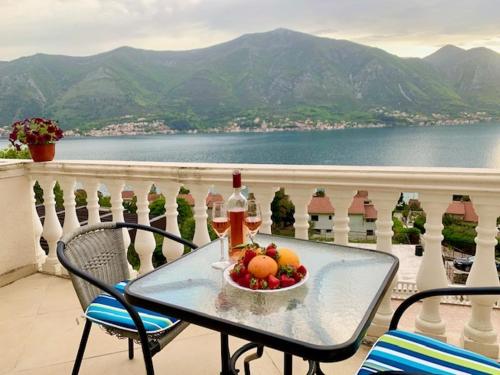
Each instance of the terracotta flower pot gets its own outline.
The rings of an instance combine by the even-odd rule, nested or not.
[[[29,144],[28,147],[32,158],[34,162],[40,162],[53,161],[55,154],[55,143],[48,143],[46,144]]]

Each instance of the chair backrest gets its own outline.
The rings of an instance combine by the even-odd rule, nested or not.
[[[61,240],[64,246],[63,256],[77,269],[87,272],[96,279],[111,287],[118,282],[129,279],[129,270],[123,238],[122,228],[116,228],[116,223],[100,223],[81,227],[73,232],[66,235]],[[73,273],[71,269],[68,269],[73,285],[83,309],[85,310],[95,297],[102,292],[99,288],[89,283]]]

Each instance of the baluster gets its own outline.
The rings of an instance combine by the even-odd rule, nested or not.
[[[256,186],[251,190],[255,193],[257,201],[260,203],[261,210],[262,222],[259,232],[266,234],[271,234],[272,223],[272,215],[271,204],[275,196],[276,191],[279,190],[279,187],[263,186]]]
[[[156,242],[153,233],[149,232],[150,231],[137,230],[135,240],[135,249],[140,259],[140,264],[139,275],[153,270],[152,256],[156,246]],[[150,226],[149,213],[149,202],[148,198],[152,182],[148,181],[139,181],[133,185],[137,198],[137,210],[138,224]]]
[[[165,230],[170,233],[175,235],[180,236],[180,232],[178,224],[177,196],[182,185],[180,183],[172,182],[160,182],[158,185],[165,198],[165,206],[166,226]],[[180,257],[184,251],[184,246],[178,242],[165,238],[164,238],[162,246],[162,252],[168,262],[172,261]]]
[[[324,192],[328,194],[334,208],[333,226],[334,238],[334,243],[340,245],[348,245],[348,238],[350,229],[349,226],[349,221],[348,210],[352,203],[353,197],[356,192],[355,190],[350,189],[330,187]]]
[[[75,192],[76,180],[75,178],[64,178],[60,183],[63,193],[65,213],[63,228],[63,234],[69,233],[80,227],[80,224],[76,212]]]
[[[32,212],[33,224],[35,255],[35,261],[39,272],[42,268],[42,266],[45,261],[47,256],[40,244],[40,241],[43,230],[43,227],[41,223],[40,218],[36,209],[36,201],[35,192],[33,188],[36,183],[36,179],[30,179],[30,184],[32,187]]]
[[[122,192],[125,185],[125,181],[119,180],[112,180],[105,183],[110,193],[111,197],[111,210],[114,223],[115,222],[124,222]],[[131,241],[128,229],[122,227],[122,231],[125,255],[127,256],[129,246]],[[128,266],[130,277],[133,278],[138,274],[132,267],[129,262]]]
[[[208,194],[208,186],[198,184],[189,189],[194,198],[195,202],[194,210],[195,228],[195,232],[194,236],[193,241],[196,245],[201,246],[205,244],[210,242],[209,232],[207,226],[207,220],[208,216],[207,213],[206,198]]]
[[[96,224],[101,222],[100,218],[99,207],[100,209],[99,203],[98,190],[100,186],[99,180],[95,179],[89,179],[84,182],[85,188],[87,195],[87,203],[88,219],[87,224]]]
[[[60,238],[62,234],[62,229],[56,212],[54,191],[53,191],[56,181],[50,177],[44,177],[39,179],[39,183],[41,184],[44,194],[45,218],[43,228],[43,237],[47,240],[49,247],[49,253],[42,267],[43,272],[54,274],[61,274],[61,266],[57,258],[56,251],[57,242]]]
[[[315,189],[306,187],[292,187],[285,190],[292,200],[295,206],[295,210],[294,217],[295,221],[294,225],[295,231],[295,238],[308,240],[309,217],[308,210],[308,205],[311,199]]]
[[[495,263],[495,250],[497,230],[496,223],[497,218],[500,214],[500,203],[497,196],[483,194],[471,195],[471,198],[476,212],[479,218],[476,230],[477,236],[475,240],[476,244],[476,252],[474,261],[471,270],[467,279],[466,285],[471,287],[490,286],[498,286],[500,285]],[[472,306],[470,319],[465,325],[461,340],[464,348],[483,354],[494,359],[498,358],[499,350],[499,344],[497,340],[497,334],[492,325],[491,314],[494,303],[498,300],[498,296],[469,296]]]
[[[377,211],[376,231],[377,243],[376,249],[388,253],[392,254],[392,238],[393,234],[392,227],[393,223],[392,218],[392,212],[400,195],[400,192],[386,191],[375,191],[368,194],[374,204]],[[397,283],[397,275],[396,275],[383,298],[373,321],[368,331],[368,336],[372,337],[379,337],[387,331],[393,312],[391,305],[391,294],[392,290]]]
[[[425,233],[423,237],[425,246],[425,250],[420,267],[417,274],[417,286],[420,291],[436,288],[447,287],[448,281],[442,259],[442,247],[441,243],[443,238],[442,232],[443,228],[442,221],[442,217],[448,206],[450,199],[450,195],[446,193],[440,193],[422,192],[419,198],[423,208],[426,213]],[[422,307],[415,321],[415,325],[416,331],[446,342],[447,338],[445,332],[445,324],[439,313],[441,297],[426,298],[422,303]]]

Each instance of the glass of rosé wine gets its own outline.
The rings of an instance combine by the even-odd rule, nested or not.
[[[218,236],[220,241],[221,252],[221,256],[219,261],[212,263],[212,267],[218,269],[224,269],[228,267],[231,263],[227,259],[227,255],[224,248],[224,238],[227,234],[230,228],[230,222],[226,206],[224,202],[213,202],[212,211],[212,215],[211,226]]]
[[[249,232],[249,236],[252,243],[254,242],[253,239],[259,230],[262,223],[262,219],[260,206],[255,199],[249,199],[247,203],[248,203],[247,210],[245,218],[244,223]]]

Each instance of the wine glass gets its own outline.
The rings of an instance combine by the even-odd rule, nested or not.
[[[253,239],[259,230],[262,223],[262,219],[260,206],[255,199],[249,199],[247,203],[247,211],[244,222],[249,232],[249,236],[252,243],[254,243]]]
[[[212,217],[211,226],[218,236],[220,241],[221,252],[221,256],[219,261],[212,263],[212,267],[218,269],[224,269],[231,264],[226,257],[226,253],[224,249],[224,238],[227,234],[230,227],[230,221],[228,215],[226,206],[224,202],[213,202],[212,211]]]

